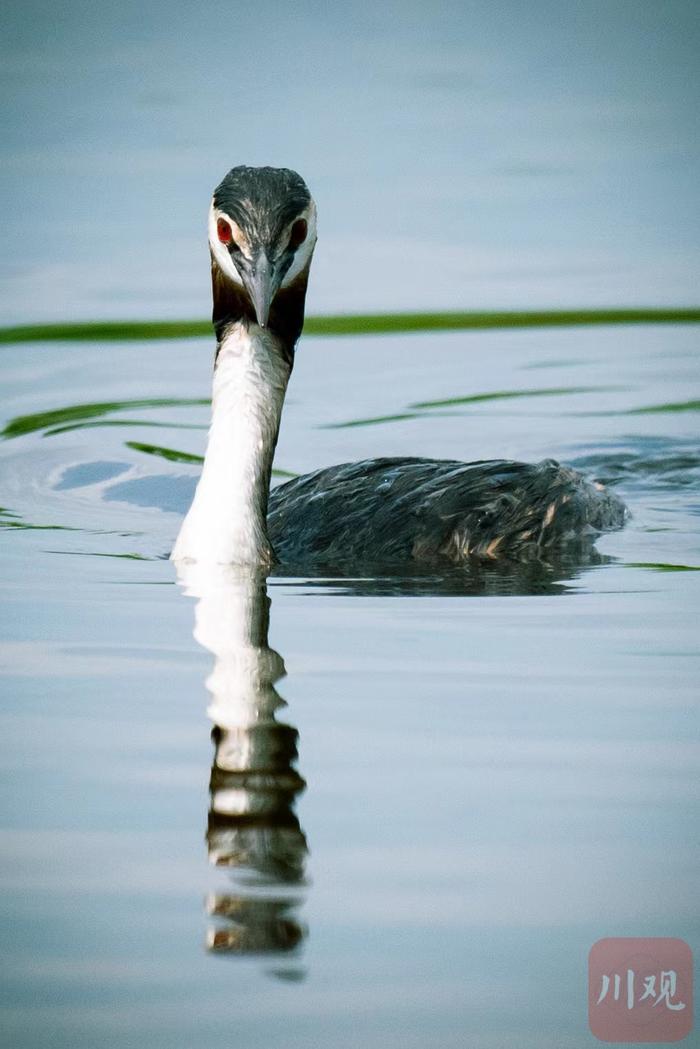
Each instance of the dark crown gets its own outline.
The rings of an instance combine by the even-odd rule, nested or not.
[[[311,200],[310,193],[302,177],[292,170],[283,168],[238,166],[231,169],[215,190],[213,196],[214,206],[232,218],[250,238],[268,244],[275,242],[290,223],[307,207]]]

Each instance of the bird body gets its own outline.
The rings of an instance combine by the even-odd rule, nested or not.
[[[212,263],[213,321],[217,336],[211,426],[201,479],[171,555],[174,560],[254,565],[351,566],[424,562],[459,562],[474,558],[532,558],[559,546],[590,542],[597,533],[623,526],[626,507],[615,494],[550,459],[535,465],[500,460],[473,462],[411,458],[375,459],[323,468],[270,490],[271,469],[295,346],[303,325],[305,296],[316,235],[316,209],[303,179],[287,169],[234,168],[215,191],[209,216],[209,239]]]
[[[419,458],[381,458],[334,466],[291,480],[272,491],[269,505],[268,531],[274,550],[282,563],[342,565],[353,563],[461,562],[473,557],[528,558],[545,554],[553,547],[589,541],[596,533],[622,526],[626,508],[614,494],[585,480],[579,473],[552,460],[531,464],[500,460],[469,463]]]

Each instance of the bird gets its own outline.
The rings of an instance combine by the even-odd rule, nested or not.
[[[622,527],[629,512],[620,498],[602,485],[551,459],[533,464],[503,460],[469,462],[416,457],[376,458],[326,467],[292,479],[270,490],[271,471],[285,396],[304,319],[306,293],[317,236],[317,207],[303,178],[288,168],[234,166],[214,190],[208,221],[213,303],[212,318],[216,338],[210,427],[201,476],[170,556],[175,561],[286,567],[394,565],[450,565],[507,558],[516,561],[541,558],[569,546],[592,543],[597,534]]]

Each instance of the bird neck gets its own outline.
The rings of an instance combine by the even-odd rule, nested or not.
[[[191,508],[184,522],[172,555],[174,560],[186,559],[223,564],[269,565],[274,562],[274,554],[267,532],[267,508],[272,464],[291,364],[277,335],[255,326],[237,322],[226,329],[218,346],[213,383],[212,418],[202,472]]]

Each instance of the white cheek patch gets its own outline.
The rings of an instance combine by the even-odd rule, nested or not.
[[[213,255],[222,272],[233,282],[243,288],[243,281],[241,275],[236,267],[228,247],[220,241],[217,228],[217,221],[222,218],[231,228],[234,240],[245,256],[249,258],[250,247],[246,236],[237,224],[225,213],[216,208],[212,202],[209,213],[208,226],[208,234],[210,247]]]
[[[317,238],[316,207],[313,199],[303,213],[295,218],[295,222],[303,218],[307,223],[307,234],[306,238],[296,251],[291,267],[286,273],[281,285],[283,288],[289,286],[309,264]],[[291,234],[292,222],[287,237]]]

